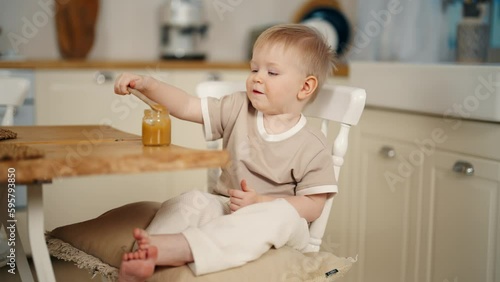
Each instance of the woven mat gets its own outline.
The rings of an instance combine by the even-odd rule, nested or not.
[[[10,139],[14,139],[17,138],[17,133],[13,132],[13,131],[6,129],[0,128],[0,140]]]
[[[18,144],[0,144],[0,161],[13,160],[20,160],[40,158],[44,156],[44,152],[41,151],[35,148],[24,145]]]

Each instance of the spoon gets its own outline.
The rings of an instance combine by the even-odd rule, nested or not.
[[[165,110],[165,107],[155,102],[139,91],[135,89],[128,87],[128,91],[150,106],[154,111],[161,112]]]

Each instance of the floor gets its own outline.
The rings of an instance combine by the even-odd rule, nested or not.
[[[90,275],[88,275],[86,270],[80,270],[68,263],[57,260],[53,261],[53,265],[56,270],[56,281],[60,281],[64,282],[68,281],[75,282],[99,282],[102,280],[97,277],[94,279],[90,279]],[[15,275],[8,272],[9,268],[8,266],[3,266],[5,267],[0,268],[0,281],[5,282],[22,282],[22,281],[17,270]],[[30,258],[29,260],[32,274],[36,273],[35,272],[34,266]],[[36,276],[33,281],[37,282]]]

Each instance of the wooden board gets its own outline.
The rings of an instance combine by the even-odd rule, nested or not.
[[[95,36],[96,23],[99,5],[99,0],[69,0],[65,1],[55,1],[56,5],[56,14],[55,16],[58,44],[62,58],[77,58],[81,59],[86,57],[90,51],[93,45]]]

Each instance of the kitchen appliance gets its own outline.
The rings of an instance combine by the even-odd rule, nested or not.
[[[206,21],[204,8],[202,0],[167,0],[164,7],[161,18],[161,58],[170,60],[174,59],[189,60],[202,60],[206,57],[203,44],[205,36],[208,26]]]

